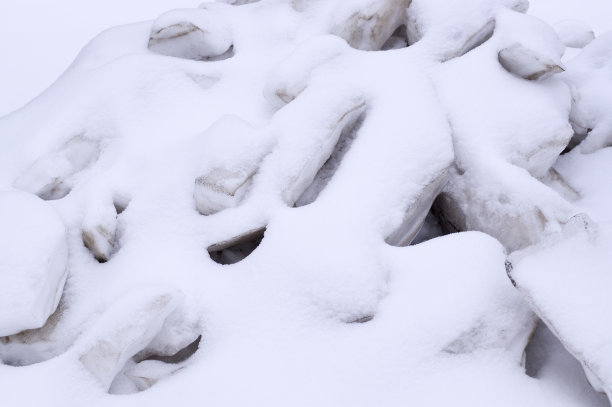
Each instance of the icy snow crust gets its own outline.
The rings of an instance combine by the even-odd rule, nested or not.
[[[580,24],[554,28],[524,13],[529,5],[521,0],[471,0],[459,3],[433,0],[284,1],[205,3],[198,9],[171,10],[155,21],[113,28],[94,39],[59,80],[31,104],[0,121],[0,205],[3,255],[0,261],[0,382],[6,405],[171,405],[335,405],[591,405],[602,401],[588,391],[570,396],[553,374],[525,375],[525,350],[539,317],[582,364],[598,390],[611,391],[603,345],[610,333],[583,316],[593,311],[585,294],[574,290],[575,266],[558,254],[591,258],[592,267],[582,283],[590,290],[605,286],[611,242],[607,237],[575,237],[576,224],[593,226],[609,212],[592,202],[610,202],[609,193],[576,175],[608,169],[610,73],[609,34],[592,41],[574,62],[562,63],[565,44],[586,45]],[[432,215],[440,228],[457,233],[407,247]],[[567,278],[569,291],[541,289],[558,277]],[[574,294],[576,306],[565,312],[563,299]],[[598,303],[603,314],[608,302],[603,293]],[[579,142],[579,146],[559,159],[562,150]]]

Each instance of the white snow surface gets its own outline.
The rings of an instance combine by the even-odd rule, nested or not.
[[[607,402],[595,390],[612,394],[608,357],[609,327],[596,319],[610,308],[605,289],[612,260],[609,207],[612,203],[610,113],[610,34],[600,35],[602,20],[586,20],[598,38],[587,42],[588,25],[550,26],[550,20],[572,9],[574,2],[533,1],[536,17],[527,14],[527,0],[468,0],[456,3],[440,0],[262,0],[221,2],[163,12],[156,20],[115,27],[95,37],[51,87],[20,110],[0,119],[0,389],[4,405],[131,406],[199,405],[312,406],[487,405],[600,406]],[[540,317],[546,325],[530,347],[549,356],[530,360],[535,351],[525,351]],[[566,46],[585,47],[576,58],[568,58]],[[583,365],[595,389],[589,387],[574,359]],[[606,10],[606,2],[594,2],[591,12]],[[424,221],[428,231],[417,236]]]

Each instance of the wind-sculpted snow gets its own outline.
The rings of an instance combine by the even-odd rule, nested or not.
[[[588,26],[568,22],[553,28],[526,13],[526,1],[474,0],[454,3],[438,0],[260,0],[202,4],[201,8],[172,10],[153,21],[110,29],[95,38],[51,88],[27,106],[0,121],[0,201],[4,254],[0,259],[1,304],[12,312],[0,315],[0,378],[8,405],[64,404],[69,405],[333,405],[575,405],[556,384],[527,376],[524,352],[539,320],[530,305],[605,391],[609,385],[585,319],[580,335],[574,336],[572,319],[588,313],[588,301],[569,313],[556,304],[565,291],[541,294],[556,270],[554,260],[531,268],[554,245],[571,258],[565,237],[582,212],[593,213],[592,226],[607,212],[592,202],[612,202],[588,177],[606,166],[609,54],[605,35],[590,42]],[[576,254],[601,258],[605,270],[607,239]],[[578,47],[590,43],[575,61],[562,61],[565,44]],[[578,278],[568,260],[564,277]],[[588,394],[579,399],[587,405],[597,398]],[[35,382],[35,391],[19,391]]]

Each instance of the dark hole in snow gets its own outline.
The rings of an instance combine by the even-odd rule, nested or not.
[[[458,232],[460,231],[455,225],[448,220],[443,209],[446,206],[440,203],[443,199],[443,194],[439,194],[434,201],[429,211],[426,216],[420,229],[410,244],[415,245],[439,237]]]
[[[350,149],[365,119],[365,115],[361,114],[354,122],[348,124],[343,130],[331,155],[316,174],[313,181],[297,200],[294,206],[297,207],[305,206],[315,201],[321,192],[333,177],[340,165],[344,157]]]
[[[450,216],[452,212],[457,210],[453,205],[450,199],[442,192],[435,200],[431,210],[433,215],[437,220],[440,227],[444,235],[454,233],[465,231],[463,225],[458,224],[453,220],[459,216]]]
[[[407,28],[405,24],[399,26],[385,42],[380,49],[384,51],[388,50],[404,48],[408,47],[408,43]]]
[[[209,61],[209,62],[226,60],[227,59],[231,58],[235,55],[234,51],[234,47],[232,44],[227,51],[226,51],[222,54],[215,56],[205,57],[200,60],[205,61]]]
[[[347,323],[366,323],[374,319],[374,315],[364,315],[366,316],[362,316],[353,320],[347,321]]]
[[[266,229],[265,227],[250,231],[244,234],[220,243],[208,247],[210,258],[218,264],[227,265],[235,264],[241,261],[250,255],[259,245],[263,239]]]
[[[571,151],[583,141],[588,135],[592,130],[591,128],[584,128],[572,122],[571,123],[572,127],[574,131],[574,134],[570,140],[568,144],[561,154],[565,154]]]
[[[391,246],[402,247],[410,245],[421,231],[431,210],[433,204],[440,194],[440,192],[446,184],[447,176],[446,171],[445,170],[429,181],[429,183],[421,189],[419,195],[415,196],[407,208],[402,221],[391,234],[385,238],[385,242]],[[426,238],[425,234],[429,228],[423,232],[422,238]],[[430,217],[432,223],[434,219]],[[435,235],[435,228],[433,232]]]
[[[118,198],[114,198],[116,199],[113,199],[113,205],[117,214],[118,215],[122,214],[125,210],[129,204],[129,199]]]
[[[143,360],[151,360],[160,361],[166,363],[175,364],[180,363],[186,360],[194,354],[198,350],[200,342],[201,342],[202,336],[200,335],[191,343],[173,355],[166,356],[158,355],[151,355]]]
[[[419,232],[417,234],[411,243],[413,245],[415,245],[432,239],[438,237],[446,235],[440,224],[440,219],[432,209],[428,213]]]

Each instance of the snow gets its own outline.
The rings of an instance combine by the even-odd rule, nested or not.
[[[605,315],[610,304],[605,295],[611,258],[610,215],[610,36],[601,34],[601,19],[567,23],[570,0],[549,13],[544,0],[533,0],[536,15],[567,20],[554,26],[526,13],[529,4],[520,0],[469,0],[459,3],[436,0],[264,0],[205,3],[193,9],[158,10],[156,19],[108,29],[90,41],[56,83],[26,106],[0,120],[0,219],[3,233],[0,280],[0,315],[0,389],[7,405],[141,406],[184,405],[393,406],[397,405],[606,406],[596,390],[612,391],[606,349],[609,327],[592,316]]]

